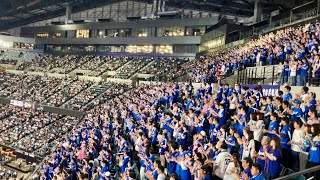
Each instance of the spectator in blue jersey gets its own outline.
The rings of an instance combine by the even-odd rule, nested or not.
[[[244,178],[244,180],[250,180],[248,179],[253,180],[265,180],[264,175],[263,177],[263,172],[260,165],[258,164],[253,164],[251,168],[251,173],[252,177],[248,178]]]
[[[303,112],[300,106],[301,106],[301,101],[299,100],[295,100],[294,105],[295,103],[295,105],[292,110],[291,114],[292,116],[291,115],[291,120],[294,121],[298,120],[303,116]]]
[[[265,119],[264,118],[265,122],[265,127],[269,127],[270,119],[270,117],[272,113],[274,110],[272,103],[272,99],[274,99],[270,96],[269,95],[266,99],[266,103],[264,107],[264,109],[259,111],[260,113],[264,113]]]
[[[277,136],[276,134],[278,133],[279,129],[279,122],[277,120],[278,116],[277,113],[273,112],[275,113],[271,113],[270,120],[271,120],[267,130],[262,131],[271,139],[272,139]]]
[[[212,180],[213,179],[211,171],[210,171],[208,166],[202,166],[200,170],[200,175],[202,178],[202,180]]]
[[[279,138],[276,137],[272,139],[270,143],[270,149],[264,149],[265,156],[267,157],[266,162],[267,166],[266,167],[266,171],[271,179],[274,179],[278,177],[280,173],[281,169],[280,162],[281,164],[281,150]]]
[[[168,174],[171,175],[175,173],[176,172],[176,168],[177,164],[175,160],[174,159],[178,157],[179,153],[177,149],[178,147],[178,143],[176,142],[169,142],[169,152],[166,152],[165,156],[166,158],[166,160],[168,164]]]
[[[298,78],[297,85],[300,86],[305,86],[306,84],[307,77],[308,75],[309,65],[310,67],[309,63],[306,58],[303,58],[301,63],[300,66],[300,76],[296,78]]]
[[[286,61],[285,60],[282,66],[282,70],[280,78],[280,84],[284,84],[288,82],[289,68],[288,62]]]
[[[253,160],[249,157],[245,157],[242,161],[243,175],[245,175],[250,178],[252,177],[251,171],[252,163],[253,165]]]
[[[289,163],[291,158],[290,159],[291,148],[289,144],[288,143],[291,139],[291,130],[288,118],[281,118],[281,120],[279,130],[277,134],[278,138],[280,138],[281,152],[283,161],[282,161],[284,166],[287,167],[291,166],[290,165]]]
[[[261,166],[263,172],[264,171],[266,170],[266,157],[264,152],[266,148],[268,151],[270,148],[269,143],[270,145],[270,138],[268,136],[264,136],[261,141],[261,146],[259,150],[257,151],[259,152],[255,152],[253,157],[257,159],[257,163]]]
[[[309,168],[314,167],[320,165],[320,125],[318,124],[313,124],[311,128],[312,138],[310,138],[306,139],[310,142],[310,147],[308,160],[306,166],[306,168]],[[307,174],[307,178],[314,177],[314,179],[320,179],[320,176],[318,172],[313,172],[315,173],[311,173]]]
[[[289,91],[291,91],[291,87],[289,86],[285,86],[284,88],[283,101],[286,101],[291,102],[293,97],[292,96],[291,92]]]
[[[226,145],[227,143],[229,153],[233,154],[235,149],[236,143],[236,138],[234,136],[235,131],[236,133],[236,129],[234,128],[230,128],[228,137],[227,138],[225,141]]]

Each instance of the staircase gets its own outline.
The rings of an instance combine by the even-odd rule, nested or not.
[[[230,78],[242,84],[267,84],[271,83],[272,80],[276,80],[276,78],[277,70],[275,65],[271,65],[267,66],[249,67],[241,71],[237,71],[237,76],[233,77],[234,78],[230,77],[226,78],[226,79]]]
[[[130,78],[134,77],[139,74],[139,72],[144,70],[145,69],[149,68],[150,65],[153,64],[154,60],[151,61],[145,65],[145,66],[141,68],[134,74],[130,77]]]

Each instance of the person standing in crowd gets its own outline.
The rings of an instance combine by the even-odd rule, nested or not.
[[[226,171],[223,179],[233,180],[235,179],[233,175],[232,174],[232,170],[233,172],[233,173],[240,174],[241,169],[240,166],[239,162],[240,158],[239,160],[240,156],[239,153],[235,153],[232,155],[233,159],[232,157],[232,162],[229,163],[226,169]]]
[[[280,142],[282,158],[283,165],[286,167],[289,167],[290,165],[290,158],[291,148],[289,144],[288,143],[291,139],[291,130],[288,118],[281,118],[281,122],[278,133],[276,135],[280,138]]]
[[[250,129],[254,134],[255,146],[255,150],[259,150],[261,146],[261,141],[263,137],[263,131],[265,127],[263,118],[264,118],[263,114],[261,113],[260,113],[257,115],[250,114],[254,117],[250,120],[249,124],[250,128]]]
[[[221,151],[217,156],[214,162],[213,168],[213,172],[215,176],[214,178],[219,179],[223,179],[224,175],[225,175],[225,171],[228,165],[232,160],[232,156],[227,150],[227,145],[223,144],[221,146]]]
[[[291,141],[288,142],[289,145],[291,145],[291,164],[292,164],[291,168],[295,171],[299,171],[300,167],[299,168],[300,164],[299,154],[301,151],[301,147],[303,144],[303,131],[301,128],[303,124],[300,120],[296,120],[298,121],[294,121],[294,130]]]
[[[266,173],[268,173],[270,178],[273,179],[277,178],[279,176],[281,169],[280,162],[281,164],[281,155],[280,142],[278,138],[276,137],[272,139],[270,143],[270,147],[269,152],[267,148],[264,149],[265,157],[267,158],[266,161],[267,166],[266,167]]]
[[[309,141],[310,145],[309,155],[308,160],[306,165],[306,169],[309,168],[320,165],[320,125],[318,124],[313,124],[311,127],[312,139],[310,138],[306,139]],[[308,179],[309,178],[313,176],[316,179],[320,179],[320,177],[319,173],[315,172],[313,173],[311,173],[307,174]]]

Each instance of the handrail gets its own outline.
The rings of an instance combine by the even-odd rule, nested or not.
[[[296,177],[296,176],[308,173],[313,172],[320,170],[320,165],[310,168],[297,172],[290,174],[289,175],[277,178],[274,180],[285,180]]]

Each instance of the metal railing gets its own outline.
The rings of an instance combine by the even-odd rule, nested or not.
[[[274,180],[285,180],[298,179],[296,178],[303,176],[304,178],[304,175],[317,172],[318,174],[320,170],[320,165],[318,166],[317,166],[310,168],[297,172],[284,176],[280,177]],[[318,180],[314,178],[314,177],[310,177],[307,179],[314,180]]]
[[[314,67],[309,68],[306,75],[300,76],[302,75],[292,76],[293,77],[283,75],[279,72],[277,68],[278,68],[276,64],[271,66],[267,66],[247,67],[246,69],[240,70],[236,70],[238,71],[237,76],[237,81],[236,79],[237,84],[274,84],[274,83],[283,85],[286,84],[292,86],[319,86],[320,84],[320,74],[315,74],[313,70]]]

